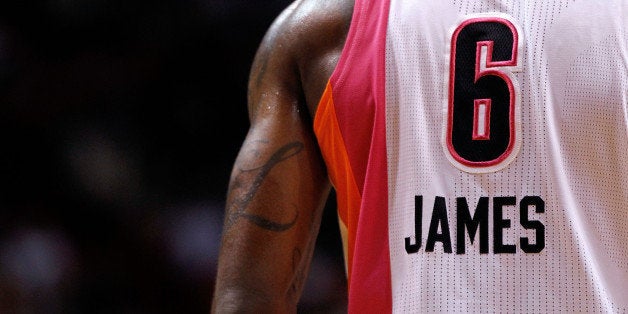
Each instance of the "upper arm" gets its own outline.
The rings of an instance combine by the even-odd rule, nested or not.
[[[234,168],[234,178],[238,170],[255,166],[271,157],[278,159],[271,172],[266,174],[269,179],[276,179],[278,184],[275,188],[281,190],[299,189],[296,194],[278,196],[281,200],[316,195],[317,199],[308,199],[308,204],[313,201],[318,201],[316,205],[322,205],[318,196],[321,188],[325,197],[329,187],[324,164],[314,135],[312,122],[321,96],[339,58],[349,26],[353,8],[353,1],[345,0],[296,0],[274,21],[259,47],[251,68],[248,90],[248,109],[251,126]],[[299,204],[304,200],[298,199]]]
[[[248,105],[250,121],[250,128],[233,167],[227,199],[223,239],[219,261],[214,306],[224,310],[231,306],[238,307],[237,300],[254,305],[253,299],[262,304],[292,307],[296,306],[307,272],[320,222],[322,210],[330,189],[323,161],[312,128],[312,119],[318,100],[334,65],[335,47],[331,48],[321,35],[329,32],[329,25],[338,25],[338,21],[321,19],[326,9],[316,8],[316,1],[305,0],[295,2],[280,15],[268,31],[260,46],[253,62],[249,79]],[[340,3],[346,0],[316,0],[320,3]]]

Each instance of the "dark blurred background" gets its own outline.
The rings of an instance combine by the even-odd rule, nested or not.
[[[26,0],[0,2],[0,251],[0,313],[208,313],[211,302],[226,190],[230,169],[249,125],[246,110],[246,81],[255,50],[270,23],[290,0],[173,0],[153,1],[131,0]],[[312,268],[298,312],[305,313],[342,313],[345,309],[345,278],[333,196],[326,208]]]

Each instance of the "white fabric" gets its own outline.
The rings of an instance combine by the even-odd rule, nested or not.
[[[534,1],[460,0],[416,1],[391,0],[386,56],[387,141],[389,180],[389,232],[394,312],[569,312],[593,312],[626,313],[628,309],[628,127],[628,0],[538,0]],[[453,31],[464,21],[476,16],[493,16],[509,19],[520,30],[519,69],[509,70],[518,97],[520,148],[502,168],[463,169],[449,158],[445,142],[449,92],[450,54]],[[457,202],[466,200],[472,216],[481,197],[488,198],[488,253],[480,254],[480,229],[475,233],[474,244],[465,233],[465,254],[457,254]],[[436,241],[433,252],[425,251],[437,196],[444,198],[453,252],[446,253],[442,241]],[[538,241],[535,229],[521,225],[522,200],[527,196],[544,200],[544,213],[536,212],[536,207],[528,206],[527,220],[542,223],[545,246],[539,253],[524,253],[522,237],[533,244]],[[503,220],[510,220],[510,227],[503,227],[503,245],[514,245],[515,253],[495,253],[495,199],[514,196],[515,204],[503,206]],[[404,240],[415,243],[415,196],[421,196],[423,201],[421,246],[417,253],[407,253]],[[436,234],[444,236],[442,222]]]

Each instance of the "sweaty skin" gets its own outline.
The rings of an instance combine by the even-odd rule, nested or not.
[[[212,309],[213,313],[250,312],[295,313],[303,289],[319,228],[323,209],[331,188],[320,152],[312,129],[313,119],[319,100],[340,56],[349,27],[353,8],[353,1],[341,0],[297,0],[281,13],[271,26],[259,47],[251,68],[248,90],[248,107],[250,128],[233,167],[227,198],[222,242]]]

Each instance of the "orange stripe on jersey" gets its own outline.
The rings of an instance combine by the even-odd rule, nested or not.
[[[337,199],[338,213],[341,225],[341,230],[347,232],[341,232],[343,239],[343,246],[348,277],[350,278],[357,223],[361,204],[361,196],[354,176],[353,171],[342,134],[339,126],[334,104],[331,85],[328,83],[320,102],[314,120],[314,130],[324,158],[330,179],[337,193]]]

